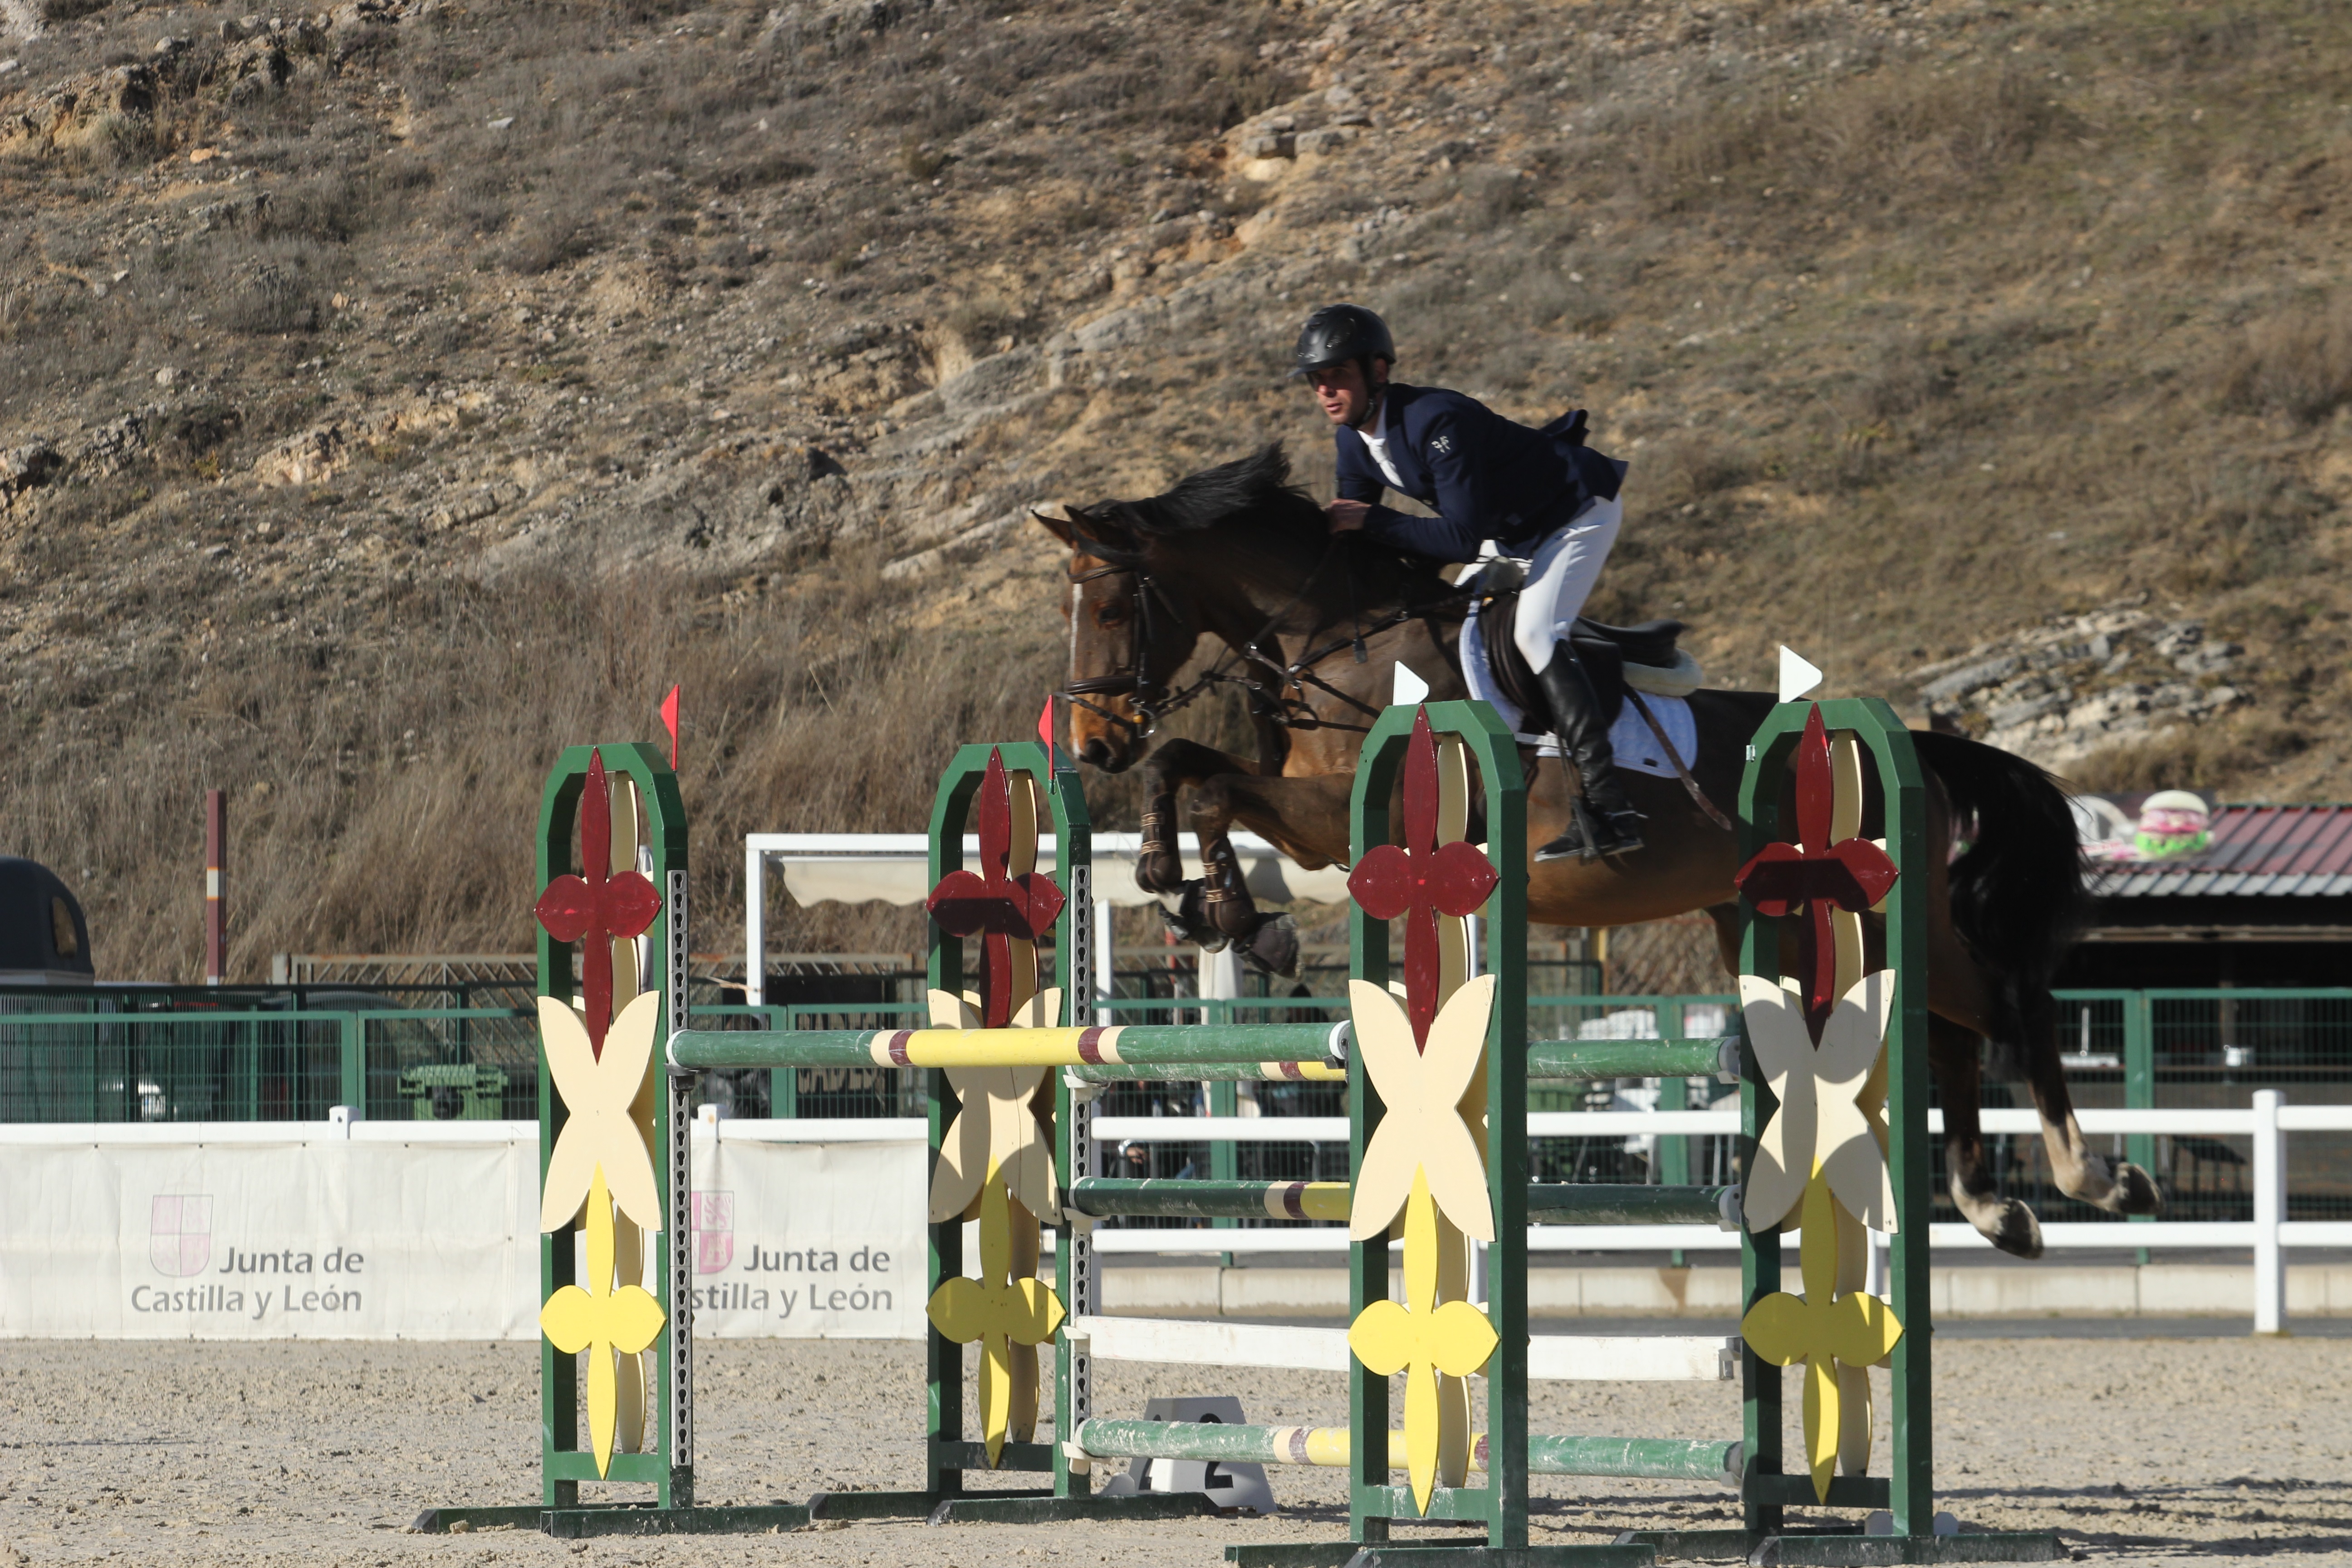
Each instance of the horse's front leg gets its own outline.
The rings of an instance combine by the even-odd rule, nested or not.
[[[1307,869],[1317,869],[1346,856],[1351,777],[1289,778],[1229,772],[1196,780],[1187,804],[1187,819],[1200,844],[1203,878],[1176,884],[1182,896],[1168,918],[1185,938],[1211,950],[1234,943],[1251,962],[1267,972],[1296,977],[1298,953],[1295,927],[1286,915],[1267,915],[1256,906],[1229,834],[1237,821],[1268,839],[1282,853]]]
[[[1177,839],[1177,793],[1187,784],[1196,786],[1217,774],[1254,773],[1250,763],[1193,741],[1177,738],[1162,742],[1144,761],[1146,803],[1141,816],[1136,879],[1141,889],[1157,895],[1181,892],[1185,880]]]
[[[1298,952],[1295,928],[1286,916],[1268,917],[1256,907],[1229,835],[1236,822],[1264,837],[1298,865],[1311,870],[1346,858],[1349,803],[1354,780],[1345,775],[1292,778],[1238,773],[1213,777],[1199,784],[1190,802],[1190,819],[1201,845],[1204,873],[1200,914],[1221,936],[1241,944],[1245,954],[1265,970],[1287,976],[1296,975]]]

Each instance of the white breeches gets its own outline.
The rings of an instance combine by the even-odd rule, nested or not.
[[[1591,501],[1569,524],[1547,537],[1534,552],[1517,606],[1512,638],[1532,670],[1540,672],[1550,662],[1556,645],[1568,637],[1572,622],[1581,612],[1617,537],[1622,521],[1622,498]]]

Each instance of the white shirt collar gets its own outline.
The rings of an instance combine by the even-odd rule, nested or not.
[[[1402,492],[1403,489],[1400,473],[1389,452],[1389,441],[1386,421],[1390,407],[1390,399],[1383,394],[1374,417],[1360,434],[1365,442],[1368,452],[1371,455],[1391,487]]]

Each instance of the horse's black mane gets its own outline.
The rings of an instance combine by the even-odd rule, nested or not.
[[[1245,517],[1252,533],[1233,542],[1248,545],[1247,557],[1283,559],[1318,583],[1316,596],[1346,605],[1349,615],[1394,605],[1429,605],[1441,617],[1459,619],[1462,606],[1450,584],[1424,560],[1407,556],[1360,533],[1331,536],[1326,512],[1304,489],[1290,482],[1290,464],[1283,446],[1276,441],[1243,458],[1192,473],[1160,496],[1131,501],[1105,501],[1075,515],[1114,537],[1088,542],[1087,547],[1114,559],[1124,553],[1115,536],[1124,531],[1146,550],[1153,538],[1171,542],[1171,548],[1182,548],[1182,540]],[[1325,573],[1316,564],[1336,548],[1346,569]]]
[[[1322,510],[1304,489],[1290,482],[1290,464],[1283,446],[1276,441],[1244,458],[1193,473],[1160,496],[1139,500],[1104,502],[1089,510],[1089,514],[1116,521],[1141,535],[1163,537],[1205,531],[1246,511],[1255,522],[1318,536],[1326,531]]]

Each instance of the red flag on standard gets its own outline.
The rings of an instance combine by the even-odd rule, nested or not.
[[[672,741],[671,756],[671,767],[675,773],[678,763],[679,745],[679,711],[680,686],[675,685],[660,704],[660,714]]]

